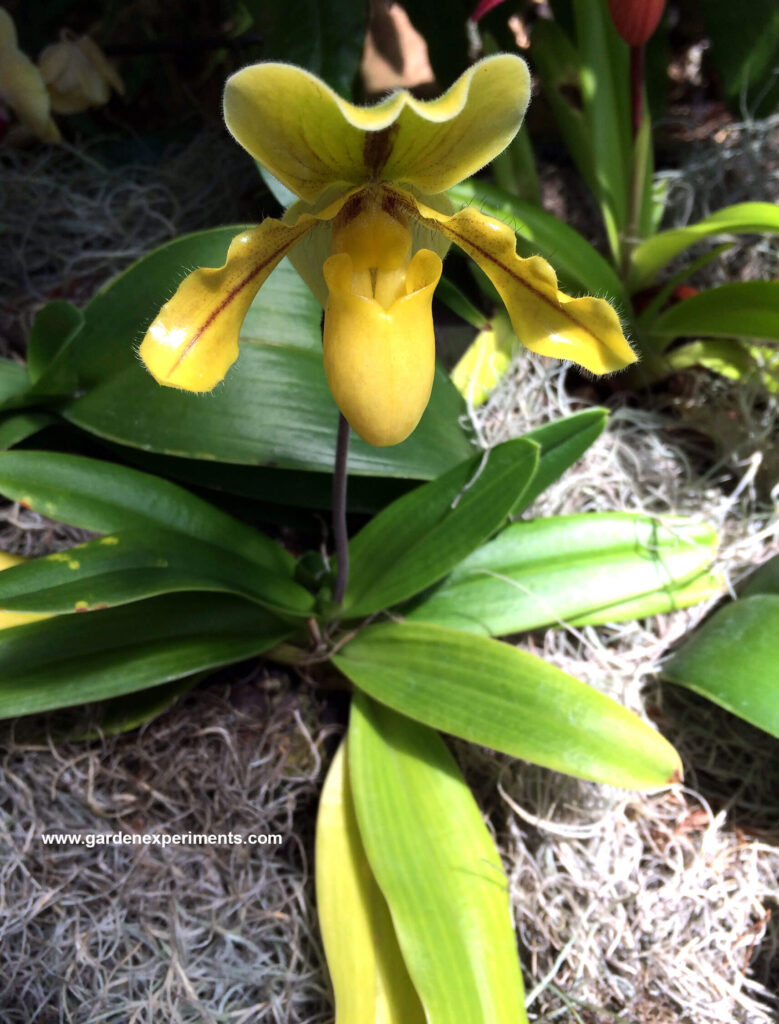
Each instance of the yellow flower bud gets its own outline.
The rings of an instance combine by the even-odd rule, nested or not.
[[[77,37],[65,29],[60,41],[45,48],[40,55],[38,65],[50,96],[52,109],[58,113],[70,114],[82,112],[91,107],[101,106],[108,102],[111,88],[123,95],[124,85],[120,76],[94,41],[88,36]]]

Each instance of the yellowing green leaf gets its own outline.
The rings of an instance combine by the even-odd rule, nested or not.
[[[345,742],[340,745],[329,771],[321,795],[317,820],[315,856],[318,917],[336,1002],[335,1024],[425,1024],[425,1015],[402,958],[389,911],[366,858],[355,813],[349,780]]]
[[[423,1005],[428,1024],[523,1024],[525,1020],[523,987],[511,917],[507,883],[500,859],[469,789],[444,743],[434,732],[357,693],[353,702],[348,738],[350,777],[359,827],[368,860],[389,907],[404,960]]]
[[[627,788],[656,789],[676,781],[682,776],[679,755],[663,736],[615,701],[537,657],[502,642],[442,627],[413,622],[387,622],[364,627],[331,660],[359,689],[398,712],[427,725],[480,744],[573,775]]]

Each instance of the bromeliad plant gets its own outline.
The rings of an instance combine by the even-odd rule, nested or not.
[[[346,543],[345,494],[348,427],[342,419],[335,490],[336,563],[313,551],[294,558],[282,545],[184,489],[155,475],[81,456],[28,450],[0,453],[0,492],[30,508],[102,534],[84,545],[0,572],[0,607],[31,620],[9,623],[0,643],[0,715],[21,715],[109,697],[111,719],[137,725],[205,671],[260,654],[316,680],[317,667],[329,663],[354,693],[348,732],[325,782],[317,826],[317,896],[339,1023],[513,1024],[526,1019],[505,874],[475,802],[438,730],[577,776],[631,788],[654,789],[678,780],[682,766],[674,749],[642,720],[589,686],[496,637],[564,622],[580,625],[616,621],[684,606],[720,590],[710,567],[716,537],[708,526],[627,513],[512,521],[593,442],[605,425],[605,412],[595,408],[480,453],[463,452],[441,428],[431,433],[451,462],[444,472],[386,505]],[[392,445],[412,430],[429,399],[433,369],[430,297],[449,238],[478,259],[505,300],[515,328],[530,348],[573,357],[595,372],[614,369],[634,358],[612,309],[602,299],[569,299],[544,260],[516,256],[509,228],[472,210],[450,213],[442,190],[498,152],[519,125],[526,100],[526,70],[516,58],[498,57],[475,66],[441,100],[422,105],[403,92],[371,111],[347,105],[308,73],[281,64],[248,68],[229,81],[226,98],[227,125],[307,205],[235,237],[223,268],[193,272],[152,321],[140,352],[158,380],[181,389],[204,391],[220,380],[237,356],[239,328],[259,285],[289,250],[325,303],[325,367],[334,396],[356,431],[373,444]],[[131,270],[80,314],[58,303],[37,320],[27,373],[5,366],[5,436],[23,438],[60,415],[115,441],[144,416],[131,401],[141,368],[112,360],[114,325],[139,302]],[[239,433],[254,412],[248,400],[210,436],[198,433],[195,452],[242,451]],[[138,264],[139,279],[154,282],[174,258],[166,249]],[[178,408],[208,421],[220,399],[185,397]],[[207,461],[198,480],[235,488],[230,468]],[[320,359],[297,336],[307,372],[323,374]],[[228,391],[258,347],[248,344],[222,390]],[[289,403],[314,380],[301,375],[287,382]],[[110,350],[84,357],[100,331]],[[277,115],[281,84],[290,98],[286,116]],[[163,469],[178,463],[169,454],[157,456]]]
[[[450,192],[454,202],[477,202],[483,211],[510,221],[518,232],[518,250],[539,252],[555,260],[563,286],[607,296],[618,308],[640,359],[623,377],[624,385],[641,386],[660,380],[673,372],[698,365],[736,379],[758,375],[772,391],[779,387],[775,342],[779,341],[779,281],[737,281],[698,291],[684,283],[734,243],[726,240],[683,264],[679,259],[690,247],[718,236],[730,239],[741,233],[779,234],[779,210],[770,202],[743,202],[717,210],[697,223],[658,232],[664,208],[664,193],[653,181],[652,125],[645,98],[643,75],[645,46],[658,24],[665,3],[640,1],[572,0],[569,20],[536,19],[531,38],[532,65],[566,146],[600,209],[608,247],[607,259],[578,233],[542,209],[537,192],[527,187],[535,176],[532,152],[526,140],[503,153],[499,186],[471,180]],[[493,383],[513,346],[498,317],[496,334],[484,336],[461,368],[457,381],[479,399]],[[471,318],[478,328],[484,326],[484,316]]]

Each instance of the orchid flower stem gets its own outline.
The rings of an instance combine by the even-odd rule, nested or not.
[[[348,469],[348,456],[350,433],[350,427],[344,415],[340,413],[337,439],[332,496],[332,515],[337,561],[337,574],[333,597],[334,604],[341,604],[345,594],[348,578],[349,565],[348,540],[346,521],[346,504]]]

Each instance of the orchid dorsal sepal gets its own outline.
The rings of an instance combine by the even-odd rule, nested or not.
[[[531,82],[526,64],[520,57],[501,53],[475,63],[438,100],[420,101],[403,89],[373,107],[359,107],[344,100],[316,76],[292,65],[268,62],[237,71],[226,83],[224,101],[225,123],[237,141],[287,187],[306,202],[313,203],[334,183],[347,188],[385,180],[429,194],[441,193],[486,165],[505,148],[519,129],[529,100]]]

